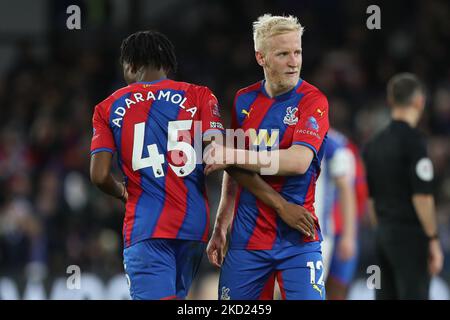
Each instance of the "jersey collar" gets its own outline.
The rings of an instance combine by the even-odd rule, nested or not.
[[[169,79],[167,78],[163,78],[161,79],[160,79],[152,81],[147,82],[145,81],[141,81],[133,83],[134,84],[153,84]]]
[[[299,88],[303,81],[304,80],[300,78],[297,84],[294,88],[287,92],[277,96],[271,97],[270,96],[267,92],[265,88],[265,84],[266,80],[265,79],[261,81],[261,91],[264,95],[270,99],[275,99],[273,100],[279,101],[286,100],[292,97],[296,92],[298,88]]]

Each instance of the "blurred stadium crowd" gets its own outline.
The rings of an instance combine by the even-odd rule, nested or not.
[[[262,79],[263,75],[254,58],[251,23],[259,15],[265,13],[297,15],[304,26],[302,77],[321,89],[329,98],[331,123],[362,147],[369,138],[390,120],[385,98],[385,83],[395,72],[408,71],[418,74],[427,84],[428,92],[427,112],[420,126],[428,136],[429,150],[435,169],[435,191],[441,239],[447,262],[441,276],[450,283],[450,142],[450,3],[446,0],[378,2],[381,9],[381,30],[368,30],[366,26],[366,7],[371,3],[363,1],[240,1],[172,0],[162,3],[155,1],[92,1],[44,1],[47,27],[40,37],[0,30],[0,44],[14,49],[0,73],[0,277],[12,279],[21,292],[29,279],[37,274],[48,287],[57,276],[65,276],[68,265],[79,265],[82,271],[90,272],[105,280],[123,272],[121,235],[123,204],[102,194],[89,181],[89,149],[92,132],[91,119],[94,106],[112,92],[124,85],[118,60],[120,42],[126,35],[139,29],[157,29],[167,34],[175,45],[180,68],[173,78],[209,86],[221,102],[223,121],[229,125],[229,112],[236,90]],[[364,220],[360,230],[361,252],[359,276],[364,277],[367,266],[373,263],[371,231]],[[71,4],[79,4],[82,12],[82,30],[66,29],[66,7]],[[221,175],[214,175],[209,182],[209,193],[213,217],[218,203]],[[209,266],[205,256],[194,291],[215,270]],[[2,9],[0,17],[9,13]]]

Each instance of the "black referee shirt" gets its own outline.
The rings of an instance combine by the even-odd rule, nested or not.
[[[370,197],[374,200],[377,216],[380,226],[409,225],[421,225],[413,205],[412,200],[412,194],[432,194],[433,166],[427,155],[426,144],[424,138],[418,130],[409,126],[406,122],[393,120],[390,125],[373,138],[364,149],[363,156],[366,167],[368,184]]]

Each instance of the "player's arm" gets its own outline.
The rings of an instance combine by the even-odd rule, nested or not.
[[[356,229],[356,201],[354,189],[351,180],[346,176],[342,176],[335,179],[336,186],[339,192],[339,200],[343,217],[343,231],[342,236],[340,240],[339,247],[339,252],[343,260],[349,259],[354,255],[355,251]]]
[[[309,237],[314,237],[315,232],[314,221],[311,215],[306,209],[301,206],[290,203],[287,201],[256,173],[233,167],[229,167],[225,169],[223,177],[221,197],[217,213],[213,232],[206,250],[209,261],[218,268],[222,266],[226,242],[226,236],[232,221],[238,187],[238,184],[248,189],[258,199],[268,206],[275,210],[280,217],[284,221],[290,226],[298,230]]]
[[[257,174],[239,168],[231,167],[226,170],[228,175],[223,176],[226,177],[223,187],[228,188],[230,184],[228,177],[229,174],[237,183],[249,190],[258,199],[271,208],[275,210],[288,225],[302,232],[308,236],[314,236],[314,221],[311,215],[303,207],[289,203]],[[220,150],[225,144],[224,128],[221,121],[217,98],[206,87],[200,95],[200,100],[202,125],[204,153],[204,159],[206,163],[211,152],[218,145]],[[236,114],[232,110],[232,127],[237,129]],[[224,190],[224,196],[230,193],[226,190]],[[206,166],[205,173],[207,173],[208,166]]]
[[[101,103],[95,107],[94,113],[92,121],[94,132],[91,143],[90,177],[92,183],[105,193],[126,202],[128,198],[128,194],[125,185],[116,180],[111,173],[112,158],[115,151],[115,144],[111,130],[109,126],[108,116],[106,113],[105,105]]]
[[[222,263],[227,231],[231,223],[234,207],[234,203],[238,186],[237,183],[246,188],[265,204],[275,210],[288,225],[302,232],[308,236],[314,236],[315,228],[313,219],[309,212],[303,207],[289,203],[257,174],[237,168],[229,167],[224,174],[221,199],[213,233],[207,248],[207,252],[210,262],[219,267]],[[223,127],[218,109],[218,102],[215,96],[207,89],[200,104],[202,112],[201,116],[203,127],[205,156],[213,147],[210,143],[213,137],[207,138],[208,131],[213,132],[216,137],[214,139],[216,144],[220,146],[224,145]],[[216,130],[212,130],[212,123]],[[233,123],[235,120],[235,114],[231,116],[234,118]],[[232,127],[237,127],[235,122]]]
[[[222,185],[221,196],[216,216],[213,232],[208,244],[206,252],[207,252],[209,262],[219,268],[222,264],[225,252],[226,240],[227,233],[232,221],[236,195],[237,194],[238,186],[236,182],[224,171]]]
[[[236,168],[228,168],[224,173],[223,177],[221,199],[219,205],[214,228],[213,233],[207,247],[207,253],[209,261],[215,266],[220,267],[223,261],[224,252],[227,232],[232,221],[238,184],[246,188],[265,204],[275,210],[280,217],[290,226],[298,230],[309,237],[314,237],[315,230],[314,221],[310,213],[306,209],[301,206],[290,203],[286,200],[260,177],[258,174],[240,169]]]
[[[366,177],[368,192],[367,206],[367,210],[368,218],[370,226],[374,229],[378,227],[378,221],[375,207],[374,194],[373,195],[374,186],[370,161],[368,146],[366,146],[362,151],[361,155],[366,169]]]
[[[429,270],[430,274],[435,275],[441,271],[443,264],[443,255],[438,236],[438,229],[434,201],[434,197],[432,193],[433,169],[433,165],[427,154],[425,142],[421,139],[417,138],[408,141],[407,146],[411,158],[410,177],[411,185],[413,190],[412,201],[414,208],[425,233],[429,240]]]
[[[412,197],[413,204],[426,235],[430,238],[437,238],[438,231],[435,214],[435,208],[434,199],[433,195],[427,194],[414,194]]]
[[[329,162],[329,169],[335,183],[338,193],[339,201],[343,222],[343,229],[342,236],[338,244],[338,252],[342,260],[350,259],[355,254],[356,223],[356,199],[354,186],[355,172],[356,168],[354,155],[352,153],[348,148],[342,146],[337,148]]]
[[[221,196],[215,222],[215,228],[226,233],[230,227],[233,216],[233,213],[235,204],[235,200],[238,188],[238,185],[235,180],[230,177],[225,171],[223,174]]]
[[[433,237],[437,235],[437,226],[435,214],[434,198],[432,192],[433,169],[433,165],[431,161],[428,157],[425,142],[418,136],[416,137],[411,137],[405,144],[409,154],[411,163],[409,171],[410,173],[410,181],[412,188],[412,202],[425,233],[429,237]]]
[[[91,156],[90,167],[90,178],[92,183],[105,193],[110,195],[125,202],[126,202],[128,198],[128,194],[126,188],[124,184],[116,180],[111,173],[112,153],[104,151],[102,152],[97,152]]]
[[[290,203],[287,201],[256,173],[238,168],[233,167],[229,167],[225,169],[223,177],[221,197],[216,218],[214,229],[206,250],[209,261],[218,268],[222,265],[225,249],[227,232],[232,221],[238,184],[247,189],[258,199],[271,208],[274,209],[283,221],[293,228],[298,230],[309,237],[314,237],[315,231],[314,221],[311,215],[304,207]]]
[[[317,154],[324,140],[329,127],[328,116],[328,103],[326,97],[318,91],[305,98],[305,102],[301,106],[303,112],[298,112],[298,119],[294,129],[291,146],[288,148],[269,151],[262,151],[235,149],[228,147],[221,147],[216,145],[209,150],[206,173],[232,166],[259,173],[282,176],[300,175],[306,173],[310,166],[312,161]]]
[[[222,196],[225,197],[229,197],[230,193],[234,195],[235,183],[231,181],[234,179],[237,183],[251,192],[258,199],[266,205],[275,210],[288,225],[300,231],[310,237],[314,236],[314,220],[307,210],[300,206],[290,203],[286,200],[265,181],[257,173],[234,167],[229,167],[225,169],[226,173],[224,177]],[[232,221],[230,219],[224,218],[223,221],[219,221],[225,229],[229,226],[225,223]],[[206,145],[205,149],[207,150],[211,145]],[[225,202],[227,208],[229,208],[228,201]]]
[[[258,174],[237,168],[227,168],[226,171],[228,175],[232,177],[237,183],[251,192],[259,200],[269,207],[275,210],[282,220],[288,224],[291,227],[298,230],[309,237],[314,237],[315,229],[315,222],[311,215],[304,207],[291,203],[286,200],[276,191]]]
[[[438,232],[436,220],[435,210],[434,199],[433,195],[427,194],[414,194],[412,197],[413,204],[423,228],[425,232],[429,239],[429,271],[431,275],[437,275],[441,271],[443,264],[443,255],[438,236]]]
[[[378,224],[377,215],[376,216],[375,204],[373,198],[369,197],[368,200],[367,204],[368,216],[370,224],[373,228],[376,228]]]
[[[339,191],[340,204],[343,215],[343,237],[351,239],[354,239],[356,234],[356,199],[355,195],[354,188],[351,181],[346,176],[342,176],[335,179],[336,186]]]
[[[215,152],[224,154],[223,167],[231,166],[258,173],[264,173],[264,170],[270,170],[274,168],[273,174],[280,176],[288,176],[304,174],[308,169],[313,159],[314,155],[313,151],[308,147],[301,145],[293,145],[287,149],[268,151],[259,151],[235,149],[224,147],[223,150],[217,150],[218,146],[209,150],[209,151],[214,154],[209,157],[212,158],[211,163],[219,164],[218,166],[212,165],[208,166],[206,172],[207,174],[221,168],[220,161],[215,161]]]

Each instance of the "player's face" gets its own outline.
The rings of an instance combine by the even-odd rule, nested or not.
[[[264,68],[266,79],[273,86],[285,89],[291,89],[296,86],[299,80],[302,61],[301,37],[297,31],[287,33],[273,36],[267,40],[265,53],[262,66]]]
[[[125,62],[123,64],[123,72],[124,78],[127,84],[130,84],[136,82],[136,73],[132,71],[131,65]]]

